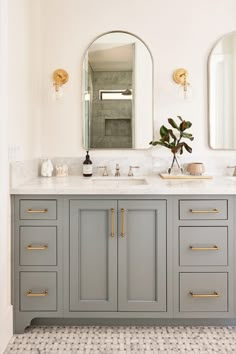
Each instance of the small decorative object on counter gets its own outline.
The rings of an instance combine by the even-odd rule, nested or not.
[[[193,162],[195,163],[190,163],[188,164],[186,169],[189,173],[190,175],[201,176],[205,171],[204,164],[199,162]]]
[[[177,116],[181,122],[179,125],[171,118],[168,118],[168,122],[173,128],[177,130],[177,133],[174,134],[173,130],[166,127],[163,124],[160,129],[160,134],[161,138],[157,141],[151,141],[149,144],[154,146],[161,145],[171,150],[173,154],[173,158],[172,163],[168,171],[169,174],[176,174],[176,170],[179,173],[183,173],[183,170],[178,161],[177,156],[177,152],[182,156],[184,149],[191,154],[192,149],[186,142],[180,141],[184,138],[192,141],[194,138],[191,133],[186,133],[186,130],[190,128],[193,124],[189,121],[186,121],[181,118],[181,116]]]
[[[56,176],[59,177],[64,177],[68,176],[68,166],[66,164],[60,165],[62,164],[58,164],[57,166],[56,164]]]
[[[43,161],[41,167],[41,176],[46,177],[51,177],[52,175],[53,169],[53,165],[50,159],[47,159]]]
[[[90,160],[89,151],[87,151],[86,158],[84,162],[83,163],[83,176],[86,177],[91,177],[92,175],[92,161]]]

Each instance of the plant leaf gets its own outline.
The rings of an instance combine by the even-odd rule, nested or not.
[[[160,133],[161,137],[163,137],[167,135],[168,134],[168,130],[163,124],[160,129]]]
[[[186,121],[187,126],[188,130],[192,125],[193,124],[189,121]]]
[[[170,136],[171,136],[175,143],[177,140],[177,138],[173,132],[173,130],[169,129],[168,131]]]
[[[180,131],[183,131],[187,129],[187,126],[186,121],[182,121],[180,125]]]
[[[192,153],[192,149],[189,145],[184,142],[183,145],[185,148],[187,152]]]
[[[192,134],[188,133],[184,133],[183,131],[182,135],[183,137],[191,140],[191,141],[194,140],[194,136],[193,138]]]
[[[176,123],[172,118],[168,118],[168,121],[171,126],[176,129],[179,130],[179,127]]]
[[[183,131],[190,128],[192,125],[192,123],[188,121],[182,121],[180,125],[180,130]]]
[[[183,121],[182,117],[180,116],[176,116],[182,121]]]
[[[158,144],[156,145],[160,145],[170,149],[171,148],[169,143],[164,142],[160,141],[155,142]]]

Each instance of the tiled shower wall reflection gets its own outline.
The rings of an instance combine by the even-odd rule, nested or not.
[[[132,100],[99,100],[99,90],[125,90],[132,87],[132,71],[101,71],[99,72],[92,72],[93,89],[92,114],[90,118],[91,120],[91,148],[132,148]]]

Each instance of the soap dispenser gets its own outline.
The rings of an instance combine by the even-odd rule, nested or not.
[[[86,177],[91,177],[92,175],[92,161],[90,160],[89,151],[87,151],[86,157],[84,162],[83,163],[83,176]]]

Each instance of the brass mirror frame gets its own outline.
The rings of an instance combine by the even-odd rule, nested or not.
[[[211,122],[210,115],[211,111],[210,102],[210,67],[211,57],[213,52],[215,48],[219,43],[221,41],[228,36],[231,35],[235,34],[236,36],[236,31],[232,31],[225,34],[215,41],[209,53],[207,63],[207,94],[208,108],[207,113],[208,111],[208,144],[210,149],[218,151],[235,151],[236,149],[236,148],[230,148],[232,149],[226,148],[218,148],[212,147],[211,136]]]
[[[114,33],[121,33],[130,35],[140,40],[147,49],[150,55],[152,64],[152,81],[151,85],[152,91],[152,105],[151,109],[152,113],[152,136],[150,141],[155,139],[154,138],[154,61],[153,56],[149,48],[145,42],[138,36],[134,34],[131,32],[123,30],[114,30],[110,31],[104,32],[103,33],[95,37],[89,44],[86,48],[83,55],[82,60],[82,70],[81,91],[81,99],[82,105],[81,105],[83,125],[82,130],[82,146],[84,150],[85,150],[89,149],[85,145],[85,135],[84,112],[84,108],[83,99],[84,101],[83,92],[83,79],[84,61],[87,53],[90,47],[96,40],[105,35],[111,34]],[[130,151],[131,150],[138,150],[142,151],[147,150],[151,148],[151,146],[146,149],[138,148],[89,148],[91,150],[119,150],[119,149],[123,151],[126,150]],[[147,142],[148,146],[149,142]]]

